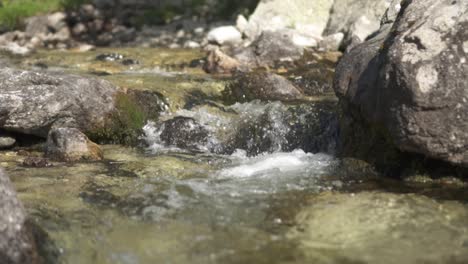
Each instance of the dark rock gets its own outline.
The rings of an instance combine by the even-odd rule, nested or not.
[[[401,151],[421,154],[427,157],[438,159],[462,166],[468,166],[468,96],[467,92],[468,74],[467,54],[468,22],[468,1],[413,0],[404,2],[402,10],[396,19],[390,33],[390,24],[384,24],[379,33],[373,38],[355,48],[342,59],[338,67],[335,82],[335,90],[340,99],[342,108],[347,117],[347,125],[343,129],[349,131],[349,135],[358,134],[351,124],[355,122],[378,132],[381,138],[386,138],[387,144],[395,146]],[[355,145],[361,143],[348,141],[345,146]],[[389,23],[394,19],[387,17],[383,20]]]
[[[51,167],[52,165],[53,164],[49,163],[48,159],[40,157],[32,156],[28,156],[30,157],[26,157],[23,162],[22,165],[26,167],[35,167],[40,168],[47,167]]]
[[[201,59],[195,59],[191,61],[190,62],[188,66],[191,68],[195,68],[203,66],[205,62],[205,60]]]
[[[121,54],[115,53],[104,53],[106,54],[101,54],[96,56],[96,60],[101,61],[118,61],[123,59],[125,57]]]
[[[229,153],[236,149],[242,149],[246,151],[249,156],[254,156],[265,152],[292,151],[296,149],[301,149],[307,152],[318,153],[318,152],[329,153],[335,153],[339,138],[338,120],[336,112],[336,102],[324,102],[293,106],[286,106],[279,102],[271,103],[264,108],[261,115],[244,118],[237,128],[234,137],[225,143],[226,147],[224,151]]]
[[[206,128],[201,125],[195,120],[193,118],[183,117],[179,116],[164,122],[161,126],[161,132],[160,137],[162,141],[166,144],[171,146],[175,146],[182,149],[195,150],[201,150],[207,145],[208,141],[209,133]]]
[[[295,62],[293,68],[287,72],[288,78],[299,88],[304,92],[304,94],[313,96],[334,94],[333,87],[333,80],[334,78],[336,65],[341,53],[336,52],[318,53],[310,53],[306,52],[303,57]]]
[[[246,102],[258,99],[266,101],[270,100],[293,101],[303,98],[303,93],[288,80],[281,76],[271,73],[262,72],[246,73],[239,72],[235,76],[234,80],[228,87],[225,94],[228,100],[239,102]]]
[[[88,161],[103,160],[103,153],[99,146],[91,141],[81,132],[75,128],[53,128],[49,133],[46,145],[46,156],[54,160],[70,162],[84,160]]]
[[[130,59],[125,59],[120,62],[124,65],[128,66],[131,65],[136,65],[140,63],[138,60]]]
[[[22,205],[18,199],[15,191],[7,175],[5,175],[0,169],[0,228],[0,263],[11,264],[22,264],[27,263],[36,264],[40,263],[40,259],[36,250],[36,245],[31,230],[27,224],[26,214]]]

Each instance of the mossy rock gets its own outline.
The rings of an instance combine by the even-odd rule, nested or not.
[[[160,113],[168,108],[167,104],[162,95],[154,91],[142,90],[130,90],[126,92],[119,92],[116,96],[116,110],[111,114],[102,128],[88,133],[89,137],[95,142],[111,144],[136,145],[139,141],[143,126],[150,120],[157,120]]]

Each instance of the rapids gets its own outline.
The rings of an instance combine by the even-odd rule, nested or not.
[[[322,130],[318,120],[328,121],[336,100],[311,98],[292,104],[256,101],[245,103],[226,104],[221,96],[227,79],[207,76],[197,69],[179,66],[202,55],[185,51],[113,49],[84,53],[40,52],[18,62],[18,67],[33,68],[39,63],[49,65],[49,69],[88,75],[109,74],[102,77],[120,86],[132,89],[148,89],[159,92],[166,98],[169,106],[158,118],[144,125],[140,145],[133,147],[110,145],[103,146],[105,160],[101,162],[57,163],[45,168],[30,168],[22,166],[24,151],[0,151],[0,164],[8,172],[33,222],[46,234],[41,249],[51,263],[141,264],[158,263],[186,264],[191,263],[298,263],[466,263],[468,259],[468,184],[448,176],[439,181],[423,175],[417,175],[406,181],[384,178],[362,161],[335,157],[336,137],[328,128]],[[176,117],[192,118],[208,135],[208,140],[194,142],[195,149],[186,149],[166,143],[161,138],[165,122]],[[138,65],[127,67],[110,62],[96,62],[95,55],[105,52],[118,52],[140,61]]]

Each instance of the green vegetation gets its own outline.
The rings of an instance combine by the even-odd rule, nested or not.
[[[108,143],[130,145],[135,145],[141,132],[142,127],[146,124],[147,117],[141,106],[131,97],[125,94],[118,94],[116,98],[117,111],[112,114],[111,121],[103,128],[96,131],[92,131],[88,134],[92,140],[101,143]]]
[[[89,1],[87,0],[0,0],[0,28],[10,29],[14,29],[20,26],[23,20],[28,17],[40,14],[61,10],[67,10]]]
[[[242,14],[246,15],[252,12],[259,0],[192,0],[187,2],[182,6],[174,5],[169,3],[162,5],[155,5],[154,8],[149,8],[140,16],[133,18],[133,23],[138,26],[145,24],[164,24],[170,21],[175,17],[181,15],[197,16],[215,20],[224,19],[233,19],[238,14]],[[20,27],[25,18],[41,14],[62,10],[68,10],[73,9],[84,3],[90,2],[90,0],[0,0],[0,30],[4,29],[12,30]]]

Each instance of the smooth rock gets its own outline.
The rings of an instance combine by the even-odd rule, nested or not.
[[[14,42],[10,42],[5,45],[1,45],[0,48],[0,50],[3,50],[10,53],[14,55],[26,56],[32,53],[32,50],[29,48],[24,46],[20,46],[18,43]]]
[[[424,195],[377,192],[363,192],[351,193],[326,192],[309,199],[307,203],[296,216],[294,225],[288,233],[288,238],[297,241],[299,250],[308,257],[309,263],[327,263],[449,263],[464,263],[468,258],[468,252],[465,244],[468,238],[467,226],[468,208],[465,204],[454,201],[432,199]]]
[[[0,136],[0,149],[6,149],[10,148],[16,143],[16,139],[11,137],[5,136]]]
[[[281,0],[261,0],[256,9],[249,19],[248,27],[243,32],[250,40],[254,40],[266,30],[271,31],[283,30],[283,29],[292,27],[291,25],[303,28],[308,28],[308,32],[312,34],[316,37],[320,37],[327,24],[333,2],[332,0],[316,0],[312,1],[308,0],[291,0],[287,1]],[[304,33],[300,29],[299,33]]]
[[[87,136],[75,128],[53,128],[49,133],[46,145],[46,156],[54,160],[70,162],[84,160],[88,161],[103,160],[103,153],[99,146],[88,139]]]
[[[240,51],[236,52],[233,57],[244,64],[259,67],[264,67],[273,66],[275,62],[284,61],[293,61],[298,59],[303,55],[305,47],[304,48],[303,43],[295,43],[294,37],[297,33],[293,30],[286,29],[279,31],[265,31],[253,42],[246,48],[241,48]],[[296,42],[300,40],[303,42],[304,38],[302,39],[297,39]],[[310,43],[305,43],[314,45],[315,43],[311,43],[306,39]]]
[[[236,27],[232,26],[222,26],[224,27],[219,27],[212,30],[208,33],[207,37],[208,41],[221,45],[232,44],[236,44],[241,42],[242,40],[242,34],[238,31]]]
[[[324,35],[332,35],[338,33],[344,33],[344,45],[347,46],[354,40],[355,44],[363,42],[369,36],[380,28],[381,19],[390,5],[391,0],[335,0],[331,12],[330,19],[324,32]]]
[[[209,52],[207,58],[203,67],[204,70],[209,73],[230,73],[236,70],[241,67],[241,63],[237,60],[231,57],[224,53],[218,48],[215,49]]]
[[[7,175],[0,169],[0,237],[0,263],[11,264],[22,264],[26,263],[35,264],[39,264],[40,260],[37,251],[35,242],[32,235],[30,226],[28,226],[26,213],[20,201],[18,200],[17,195]]]
[[[344,34],[340,32],[324,37],[322,40],[319,41],[318,46],[320,50],[327,51],[338,51],[344,39]]]
[[[235,75],[234,80],[229,86],[226,95],[229,100],[233,100],[241,102],[248,102],[257,99],[266,101],[270,100],[291,101],[297,100],[303,97],[303,93],[288,80],[282,76],[271,73],[244,73],[240,72]]]
[[[240,31],[238,32],[243,33],[247,30],[249,23],[248,21],[243,15],[239,15],[236,20],[236,28]]]

